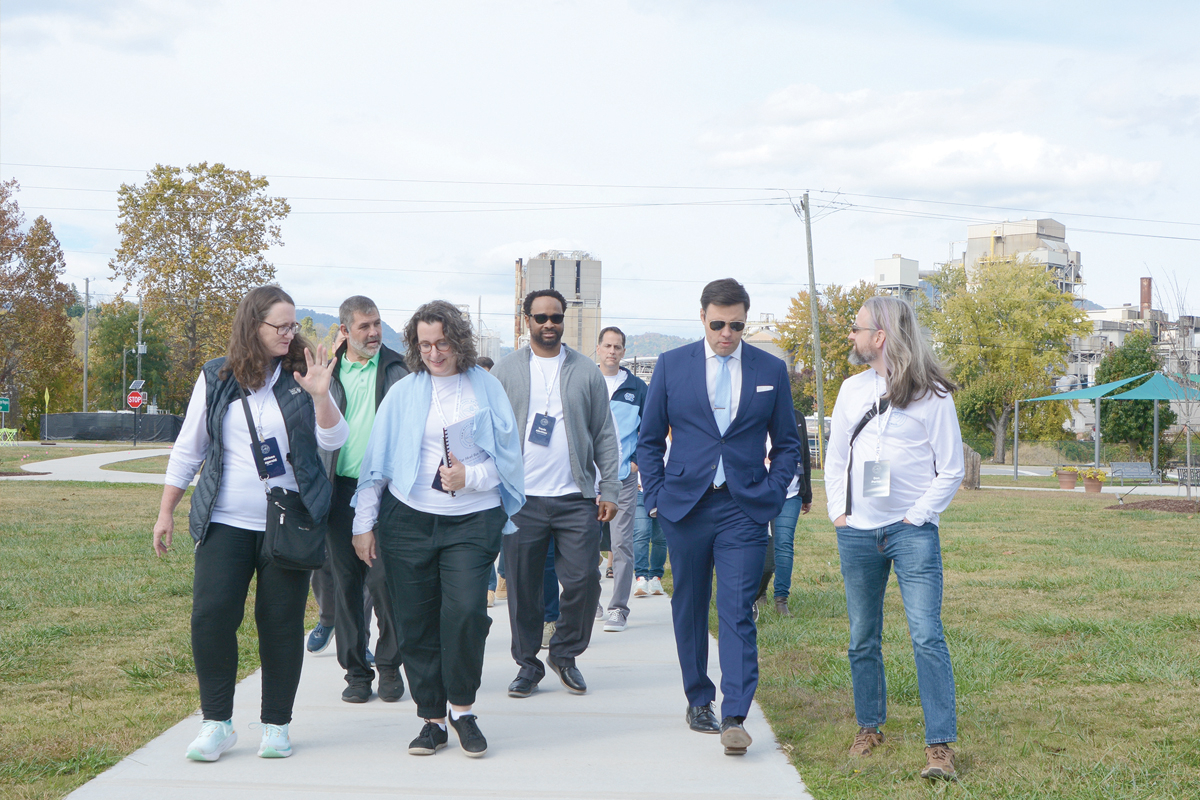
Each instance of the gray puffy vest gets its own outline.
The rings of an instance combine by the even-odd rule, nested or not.
[[[318,457],[315,430],[315,412],[312,399],[296,382],[289,370],[282,370],[273,390],[285,422],[290,451],[288,459],[292,465],[301,497],[310,514],[319,522],[325,521],[331,504],[332,488]],[[223,477],[223,419],[230,403],[240,403],[238,384],[232,375],[223,380],[217,375],[225,361],[223,357],[208,361],[202,369],[206,382],[206,423],[210,444],[191,502],[189,528],[192,538],[198,545],[203,543]],[[262,501],[265,510],[265,492]],[[244,415],[239,415],[244,425]]]

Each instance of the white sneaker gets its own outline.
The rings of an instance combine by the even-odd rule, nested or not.
[[[192,760],[212,762],[218,760],[221,754],[234,745],[237,740],[237,734],[230,721],[224,721],[204,720],[198,736],[191,742],[186,753],[186,757]]]
[[[618,632],[623,631],[626,627],[627,623],[622,613],[619,609],[614,609],[609,611],[604,625],[603,630],[609,632]]]
[[[649,581],[649,590],[652,595],[662,595],[665,593],[659,577],[652,577]]]
[[[598,604],[595,616],[595,621],[601,621],[606,618],[604,608],[602,605]]]
[[[263,734],[258,753],[259,757],[266,758],[286,758],[293,754],[289,734],[289,725],[263,724]]]
[[[645,577],[638,577],[636,580],[633,595],[636,597],[643,597],[648,596],[650,592],[649,587],[649,583]]]

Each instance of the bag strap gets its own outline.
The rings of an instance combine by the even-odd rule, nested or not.
[[[847,466],[845,488],[846,495],[845,514],[848,518],[851,513],[851,476],[853,460],[853,443],[869,422],[879,414],[885,413],[889,406],[888,398],[882,398],[877,405],[872,405],[859,422],[852,433],[848,447]]]
[[[239,382],[238,387],[250,434],[253,454],[259,477],[265,486],[268,479],[267,469],[261,451],[261,444],[253,420],[246,391]]]

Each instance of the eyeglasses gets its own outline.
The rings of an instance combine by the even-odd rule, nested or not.
[[[723,320],[713,320],[708,323],[709,328],[714,331],[721,331],[727,323],[733,332],[742,332],[746,324],[744,321],[731,321],[727,322]]]
[[[878,331],[878,328],[870,327],[862,327],[855,325],[850,325],[850,331],[856,334],[862,331]]]
[[[537,324],[542,325],[546,324],[548,321],[556,325],[564,322],[565,315],[560,313],[558,314],[534,314],[530,316]]]
[[[449,352],[451,349],[451,344],[448,340],[442,339],[435,343],[424,342],[419,342],[418,345],[420,352],[428,354],[435,348],[440,352]]]
[[[279,325],[274,325],[264,320],[261,324],[267,324],[274,328],[281,337],[289,334],[294,335],[298,334],[302,328],[298,323],[294,323]]]

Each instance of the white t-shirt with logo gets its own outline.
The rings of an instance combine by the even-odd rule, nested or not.
[[[530,387],[527,426],[525,430],[524,455],[525,488],[527,496],[556,497],[581,492],[572,474],[561,396],[561,370],[566,358],[566,350],[561,348],[559,354],[552,358],[542,358],[530,351]],[[555,419],[549,446],[535,444],[529,441],[529,435],[533,428],[535,416],[544,413]]]

